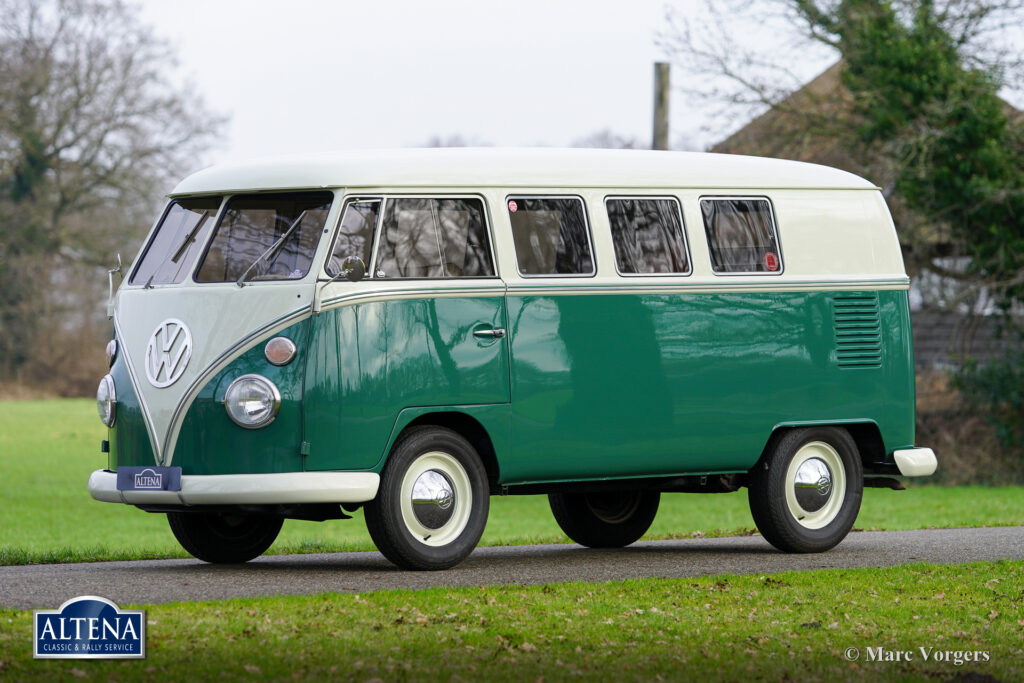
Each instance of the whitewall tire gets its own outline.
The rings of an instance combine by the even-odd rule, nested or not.
[[[489,509],[489,489],[486,471],[473,447],[457,433],[444,427],[415,427],[401,436],[394,446],[382,473],[377,497],[365,506],[366,525],[376,546],[390,561],[405,569],[425,570],[450,568],[465,559],[476,546],[485,528]]]
[[[832,548],[846,537],[853,525],[859,512],[863,489],[863,467],[856,443],[845,429],[838,427],[813,427],[788,430],[773,437],[761,459],[749,474],[748,481],[750,509],[758,530],[775,547],[786,552],[821,552]]]

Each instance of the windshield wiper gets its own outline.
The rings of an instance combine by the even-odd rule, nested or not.
[[[269,259],[273,257],[302,221],[307,212],[304,209],[283,235],[254,261],[249,266],[235,282],[239,287],[243,287],[246,277],[249,273],[257,264],[264,263],[269,265]]]
[[[186,236],[171,260],[172,263],[177,263],[179,260],[187,250],[190,244],[194,242],[197,233],[209,214],[209,210],[205,210],[201,215],[198,221],[194,227]]]

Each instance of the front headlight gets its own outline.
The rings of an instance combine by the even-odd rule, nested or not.
[[[237,424],[246,428],[258,428],[270,423],[277,414],[281,401],[281,396],[276,386],[267,378],[254,374],[247,374],[237,378],[227,387],[224,403],[228,416]]]
[[[103,423],[109,427],[113,427],[116,417],[116,394],[114,381],[111,375],[108,374],[100,381],[97,392],[97,407],[99,415]]]

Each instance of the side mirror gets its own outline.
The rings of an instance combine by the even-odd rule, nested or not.
[[[115,290],[113,277],[116,272],[123,281],[123,266],[120,252],[117,252],[117,266],[108,270],[108,293],[107,318],[112,319],[114,312],[114,300]]]
[[[356,282],[364,278],[366,273],[366,266],[360,258],[349,256],[342,262],[340,275],[344,276],[348,280],[352,282]]]
[[[314,293],[311,308],[313,314],[319,314],[322,307],[322,293],[324,288],[328,285],[338,280],[343,277],[352,282],[356,282],[364,278],[366,274],[366,266],[360,258],[349,256],[342,261],[340,272],[321,286],[314,285]]]

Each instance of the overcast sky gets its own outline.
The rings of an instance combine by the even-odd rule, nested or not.
[[[142,17],[179,49],[182,73],[189,75],[209,107],[231,116],[224,147],[212,152],[207,162],[268,155],[335,149],[424,145],[431,138],[457,135],[474,143],[507,146],[538,145],[564,146],[604,129],[648,143],[651,135],[653,63],[663,57],[654,41],[664,16],[664,0],[518,0],[514,3],[459,0],[344,2],[305,0],[275,1],[144,0]],[[708,143],[695,134],[702,122],[676,96],[672,103],[672,144],[691,148]],[[683,0],[674,4],[699,10],[701,3]]]
[[[565,146],[602,130],[650,144],[654,62],[664,58],[654,39],[664,24],[666,0],[519,0],[501,3],[478,0],[141,0],[143,19],[179,50],[181,73],[190,77],[208,106],[230,117],[223,148],[212,150],[202,164],[258,156],[354,148],[422,146],[432,138],[458,136],[471,143],[505,146]],[[671,104],[671,138],[674,148],[701,149],[732,131],[700,132],[713,120],[675,91]],[[770,28],[732,15],[728,23],[742,40],[771,41]],[[793,67],[807,80],[826,68],[835,57],[828,54],[801,54]],[[671,4],[691,16],[705,11],[701,0],[674,0]],[[677,67],[672,73],[675,84],[686,77]]]

